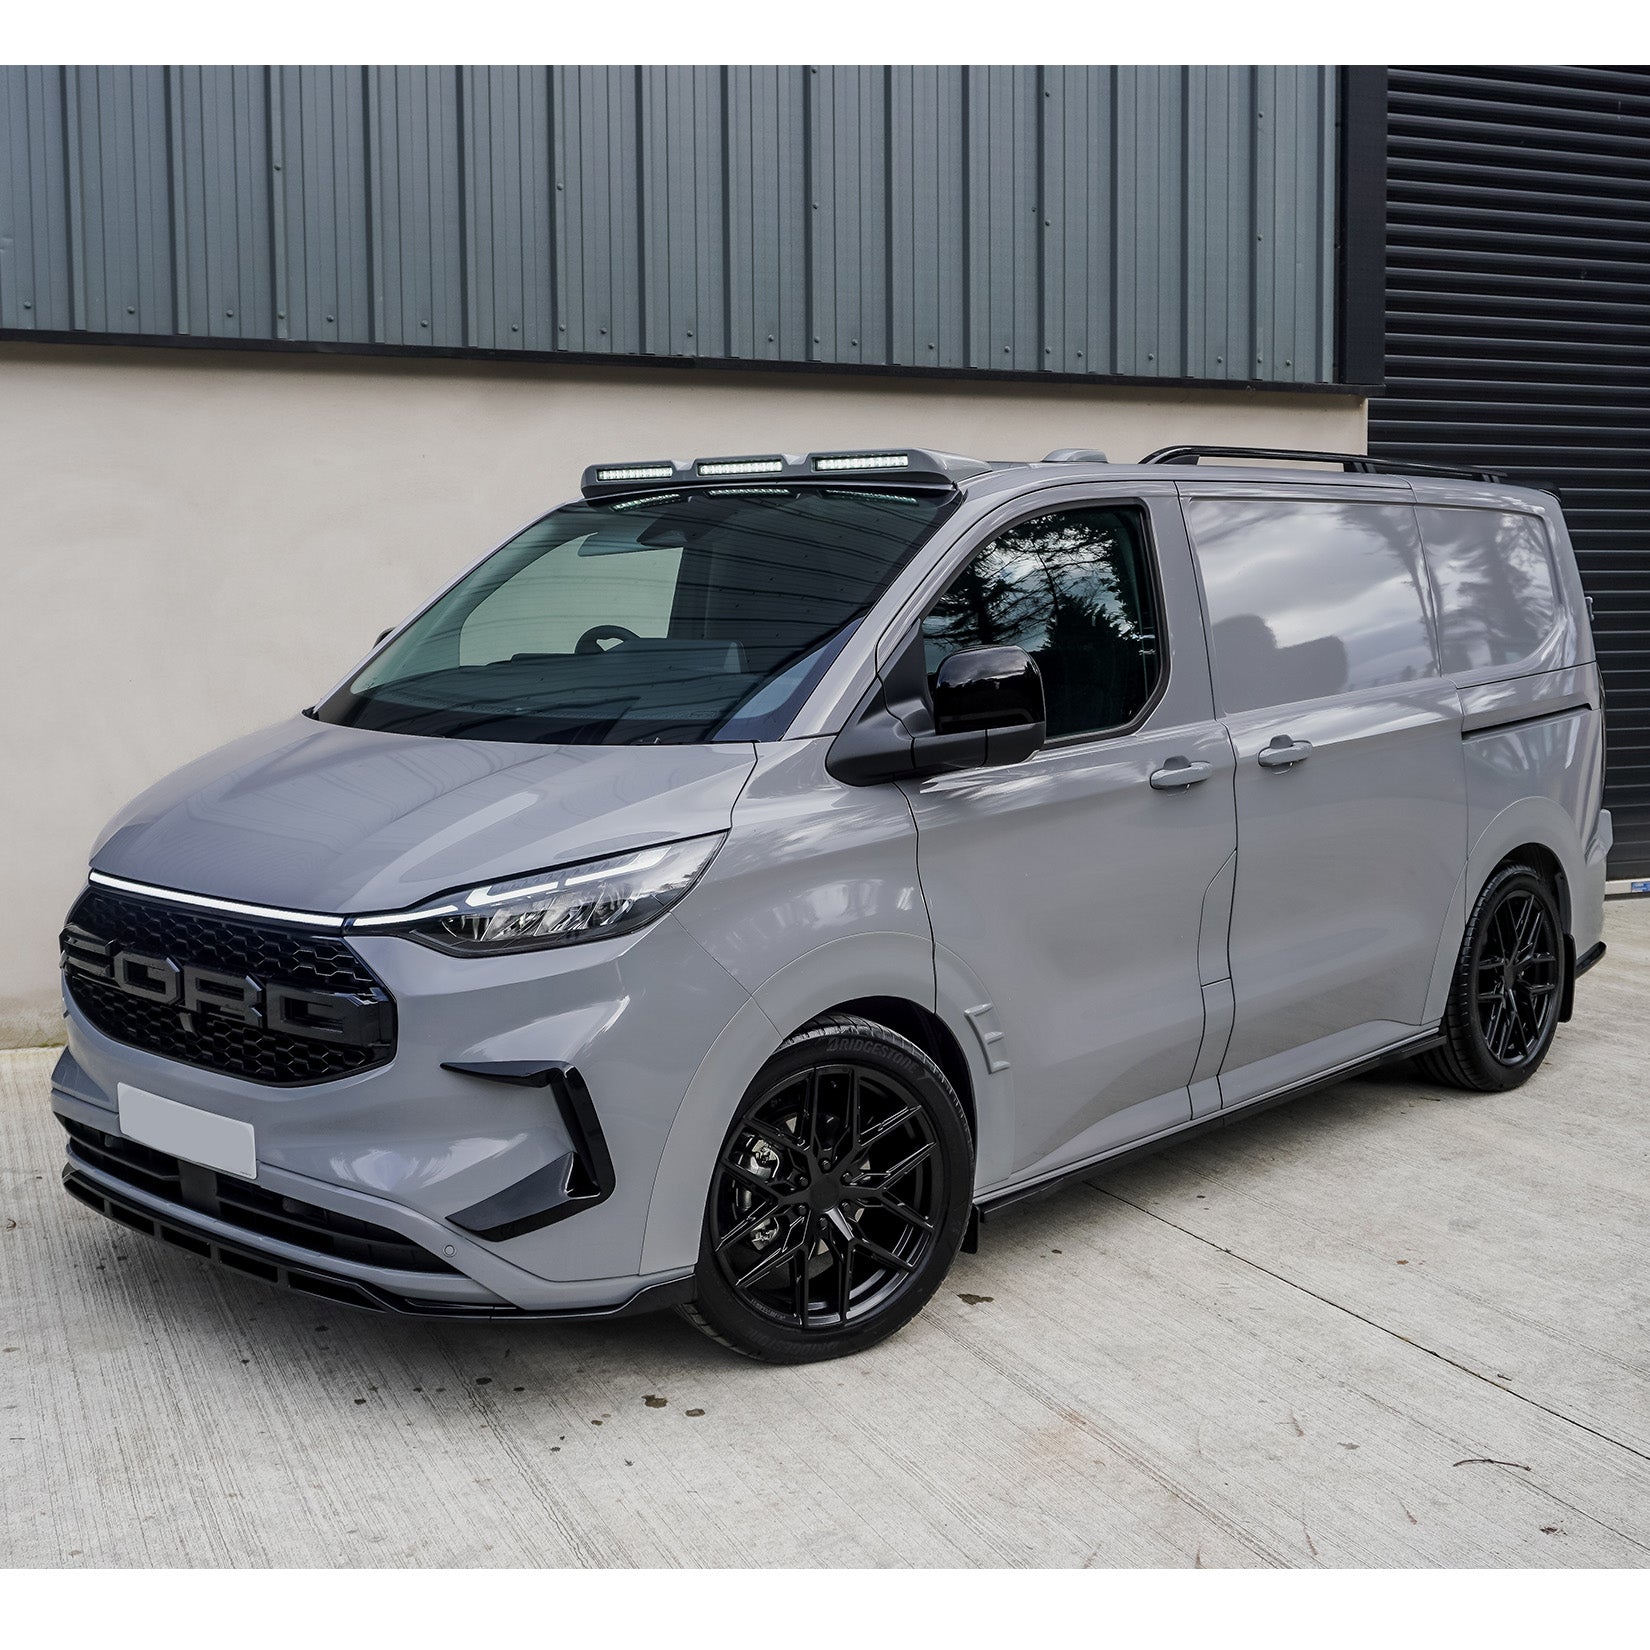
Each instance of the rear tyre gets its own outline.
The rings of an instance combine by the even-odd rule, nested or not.
[[[1548,880],[1530,866],[1513,864],[1496,871],[1479,895],[1466,928],[1443,1023],[1444,1046],[1418,1058],[1417,1065],[1426,1077],[1449,1086],[1480,1092],[1508,1090],[1524,1083],[1542,1065],[1556,1030],[1564,980],[1563,930],[1557,901]]]
[[[701,1330],[742,1354],[778,1364],[814,1361],[862,1351],[897,1331],[923,1307],[948,1271],[965,1231],[972,1202],[973,1146],[963,1106],[940,1068],[914,1044],[883,1026],[849,1015],[824,1016],[787,1039],[748,1089],[718,1155],[706,1206],[694,1304],[680,1309]]]

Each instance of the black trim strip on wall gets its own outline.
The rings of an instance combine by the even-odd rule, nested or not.
[[[0,327],[0,344],[165,350],[286,356],[325,356],[341,359],[438,360],[587,368],[756,373],[770,376],[880,378],[1014,384],[1090,385],[1103,388],[1141,388],[1168,391],[1199,390],[1365,398],[1379,391],[1379,383],[1312,382],[1061,373],[1057,371],[935,367],[817,361],[790,361],[562,351],[494,350],[480,348],[356,343],[340,344],[321,341],[35,331]]]
[[[1386,322],[1388,75],[1386,67],[1342,67],[1339,77],[1335,379],[1369,386],[1369,393],[1378,393],[1385,380]]]

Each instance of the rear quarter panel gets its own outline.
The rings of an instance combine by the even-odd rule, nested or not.
[[[1551,852],[1563,870],[1570,931],[1579,955],[1598,943],[1603,923],[1604,861],[1609,842],[1600,821],[1604,760],[1602,692],[1585,598],[1562,511],[1552,496],[1521,487],[1417,480],[1412,484],[1426,537],[1429,506],[1531,514],[1544,524],[1557,601],[1553,625],[1525,658],[1449,673],[1460,697],[1468,804],[1468,856],[1437,960],[1428,999],[1428,1016],[1442,1015],[1467,912],[1496,865],[1521,846],[1537,844]]]

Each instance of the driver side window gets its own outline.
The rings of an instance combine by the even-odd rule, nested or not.
[[[1134,721],[1156,690],[1160,669],[1159,626],[1144,514],[1137,506],[1060,509],[1007,528],[979,551],[923,621],[922,632],[930,686],[941,660],[961,648],[1017,644],[1037,662],[1043,676],[1050,739],[1115,729]]]

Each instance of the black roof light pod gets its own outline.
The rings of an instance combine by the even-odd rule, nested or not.
[[[583,497],[593,500],[657,491],[664,485],[674,490],[746,480],[820,484],[852,480],[857,487],[892,485],[908,490],[950,490],[971,477],[987,473],[992,467],[985,461],[931,450],[870,447],[796,455],[767,454],[705,457],[689,461],[657,460],[629,461],[589,466],[580,481]]]

